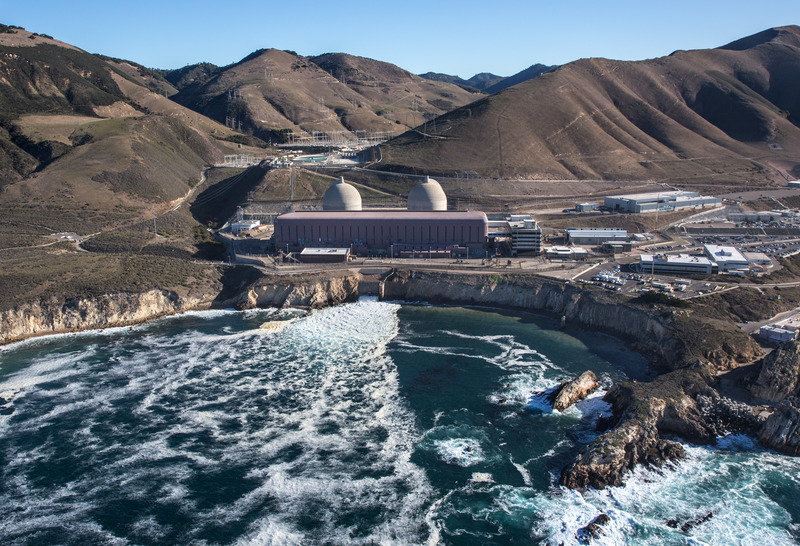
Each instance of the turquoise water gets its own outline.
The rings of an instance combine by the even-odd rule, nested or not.
[[[272,318],[269,311],[194,313],[133,328],[33,340],[0,350],[0,395],[5,401],[0,419],[0,544],[578,544],[577,531],[603,511],[612,518],[598,544],[795,544],[800,536],[799,460],[757,449],[747,438],[727,438],[715,449],[687,446],[688,460],[660,471],[637,469],[623,487],[579,493],[556,486],[559,471],[593,436],[596,417],[609,409],[598,394],[562,413],[549,411],[537,393],[592,368],[606,385],[627,378],[645,379],[645,361],[610,337],[558,330],[549,318],[478,309],[396,305],[372,300],[316,311],[271,330],[258,328]],[[711,516],[683,531],[682,524],[702,519]],[[666,525],[674,517],[679,528]]]

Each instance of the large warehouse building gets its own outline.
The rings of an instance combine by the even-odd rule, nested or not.
[[[677,210],[688,208],[698,208],[708,206],[716,206],[722,203],[722,199],[717,197],[703,196],[696,192],[688,191],[664,191],[666,192],[609,196],[604,198],[604,207],[610,210],[622,212],[640,213],[647,212]]]
[[[565,230],[566,242],[570,244],[599,246],[607,242],[616,242],[629,241],[627,230],[620,228],[569,228]]]
[[[425,181],[412,189],[408,197],[407,209],[362,209],[361,198],[356,188],[340,179],[331,186],[323,196],[323,211],[293,212],[280,215],[275,220],[275,248],[297,251],[307,247],[351,247],[355,253],[391,253],[397,256],[409,251],[439,251],[436,255],[463,255],[480,252],[485,248],[488,231],[488,218],[483,212],[469,211],[447,211],[447,197],[438,182],[426,177]]]

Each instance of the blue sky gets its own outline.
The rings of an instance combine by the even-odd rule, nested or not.
[[[194,1],[0,0],[0,22],[51,35],[88,51],[128,59],[154,68],[176,68],[202,61],[225,66],[260,48],[292,49],[302,55],[343,52],[389,62],[416,73],[430,71],[454,74],[467,78],[480,71],[509,76],[535,63],[561,64],[584,57],[604,57],[631,61],[666,55],[678,49],[695,49],[715,47],[768,28],[800,23],[800,0],[772,0],[765,2],[734,0],[676,0],[656,2],[619,0],[491,1],[411,0],[392,2],[283,0]]]

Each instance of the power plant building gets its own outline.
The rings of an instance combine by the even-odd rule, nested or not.
[[[332,185],[323,197],[323,211],[291,212],[276,216],[274,234],[276,247],[295,251],[308,247],[348,247],[357,253],[378,252],[393,253],[399,256],[401,251],[442,251],[446,254],[464,255],[470,251],[479,251],[485,247],[488,234],[488,219],[484,212],[472,211],[447,211],[447,197],[438,182],[426,177],[425,181],[411,190],[408,199],[408,209],[362,209],[360,195],[354,187],[341,179]]]
[[[537,222],[529,215],[511,215],[508,222],[511,232],[512,254],[516,256],[522,253],[531,253],[537,255],[541,253],[541,239],[542,231]]]

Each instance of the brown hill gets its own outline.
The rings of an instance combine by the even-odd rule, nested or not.
[[[580,60],[439,117],[426,131],[410,131],[382,146],[382,168],[431,173],[474,171],[490,178],[667,180],[706,184],[766,183],[800,175],[800,92],[800,28],[793,26],[773,29],[714,50],[678,51],[667,57],[637,62],[590,59]]]
[[[428,81],[388,63],[342,54],[328,54],[310,58],[301,57],[292,52],[268,49],[255,52],[236,64],[221,69],[188,67],[176,75],[166,74],[167,79],[183,87],[172,99],[214,119],[265,139],[280,139],[288,130],[300,135],[321,131],[337,131],[400,132],[482,96],[450,83]]]

